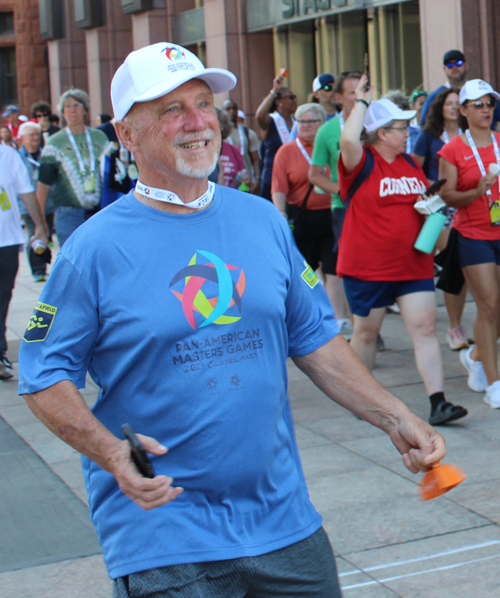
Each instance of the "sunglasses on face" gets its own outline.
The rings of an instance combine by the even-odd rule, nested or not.
[[[464,60],[463,60],[459,59],[461,60],[452,61],[445,63],[445,66],[449,69],[453,68],[455,66],[459,67],[463,65],[464,64]]]
[[[48,117],[51,115],[48,113],[39,113],[34,115],[36,116],[34,117],[39,118],[44,117]]]
[[[484,105],[488,108],[494,108],[496,105],[496,99],[492,99],[485,102],[481,101],[476,101],[467,103],[467,106],[472,106],[476,109],[479,110],[483,108]]]
[[[333,84],[329,84],[322,86],[321,90],[322,89],[326,91],[329,92],[333,90]]]
[[[318,119],[311,120],[313,119],[309,120],[297,120],[298,124],[303,125],[313,125],[317,123],[322,122]]]
[[[293,101],[297,99],[297,96],[293,94],[289,95],[288,95],[280,97],[279,99],[285,99],[287,98]]]

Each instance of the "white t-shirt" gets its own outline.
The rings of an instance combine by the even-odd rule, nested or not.
[[[1,191],[5,190],[8,198],[8,202],[2,201],[4,197],[0,195],[0,247],[22,244],[26,243],[26,239],[21,226],[21,221],[17,203],[17,195],[34,191],[27,169],[21,157],[16,150],[4,145],[0,145],[0,183]]]

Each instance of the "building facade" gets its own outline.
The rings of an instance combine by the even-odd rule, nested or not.
[[[184,45],[197,54],[207,65],[227,68],[237,74],[239,83],[231,95],[248,115],[252,115],[271,87],[273,78],[283,66],[290,74],[286,84],[298,95],[299,102],[306,101],[313,79],[318,73],[327,71],[335,75],[347,70],[363,70],[365,55],[369,57],[371,79],[379,95],[398,87],[408,94],[418,87],[431,90],[443,83],[442,56],[447,49],[456,48],[463,50],[467,56],[470,78],[482,77],[497,87],[500,83],[500,48],[494,33],[500,23],[500,2],[493,0],[128,0],[0,0],[0,78],[3,104],[19,102],[25,111],[31,101],[50,98],[54,109],[61,93],[72,86],[86,89],[91,97],[93,117],[102,112],[112,113],[109,95],[110,82],[116,69],[130,51],[151,43],[167,40]],[[38,4],[39,16],[33,13]]]

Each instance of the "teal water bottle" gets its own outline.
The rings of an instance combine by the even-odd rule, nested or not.
[[[427,217],[424,225],[421,230],[419,235],[414,245],[415,248],[420,251],[427,254],[431,254],[434,249],[440,233],[446,221],[446,212],[445,214],[440,209]]]

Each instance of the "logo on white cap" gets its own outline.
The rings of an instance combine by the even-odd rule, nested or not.
[[[213,93],[219,93],[233,89],[237,80],[233,73],[223,69],[215,68],[206,68],[197,56],[188,50],[178,45],[166,42],[160,42],[131,52],[116,72],[111,83],[111,97],[115,119],[122,120],[130,110],[134,103],[150,101],[166,95],[181,85],[195,78],[203,80],[210,88]]]
[[[185,52],[182,48],[178,47],[171,46],[167,46],[163,51],[165,52],[167,58],[171,61],[179,60],[184,58],[185,60],[186,56]]]

